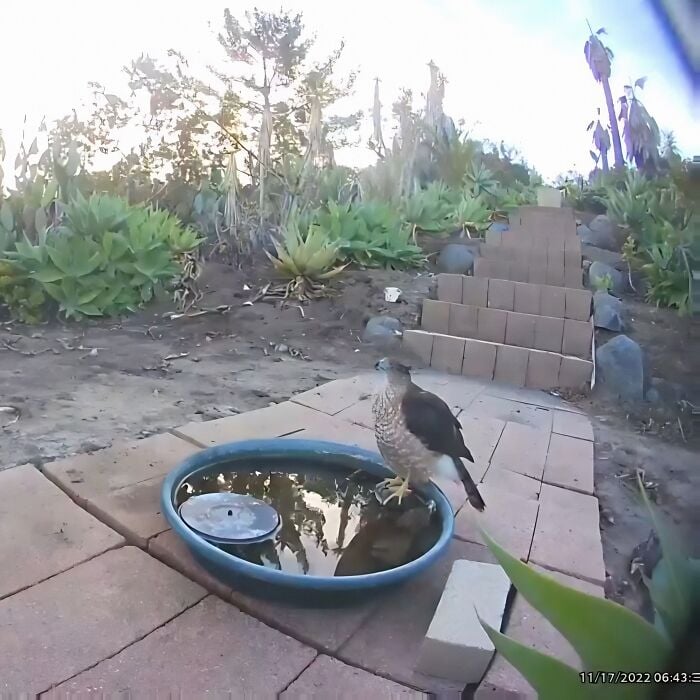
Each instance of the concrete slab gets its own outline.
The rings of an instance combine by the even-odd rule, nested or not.
[[[471,476],[477,483],[482,479],[488,468],[490,460],[505,427],[505,422],[497,418],[476,415],[472,413],[465,412],[460,414],[459,418],[465,443],[471,452],[475,462],[467,465]]]
[[[335,417],[345,422],[356,424],[372,431],[374,430],[374,418],[372,410],[373,402],[373,397],[369,397],[354,404],[335,415]]]
[[[509,421],[506,425],[501,438],[492,457],[491,465],[509,469],[536,479],[541,479],[544,471],[550,436],[550,432],[538,428]]]
[[[588,494],[593,494],[594,488],[594,462],[593,443],[589,441],[553,433],[551,439],[543,477],[543,482]]]
[[[291,401],[328,414],[332,416],[364,398],[374,390],[374,384],[378,379],[377,375],[372,373],[364,373],[356,376],[327,383],[292,397]]]
[[[551,431],[552,420],[551,409],[515,401],[508,397],[518,396],[519,390],[510,386],[506,397],[500,397],[493,394],[493,389],[501,385],[493,384],[477,398],[469,407],[467,411],[470,415],[485,416],[496,418],[505,422],[510,422],[532,427],[547,433]]]
[[[131,697],[168,697],[174,694],[182,698],[202,696],[276,698],[317,656],[314,650],[272,629],[217,598],[209,596],[196,605],[119,653],[61,685],[43,697],[55,699],[97,691],[102,695],[125,694]]]
[[[542,487],[542,482],[538,479],[524,475],[504,467],[493,465],[489,467],[483,479],[483,483],[497,488],[500,490],[531,500],[537,501]]]
[[[359,627],[366,618],[381,603],[379,598],[371,598],[361,605],[331,609],[304,608],[252,597],[234,590],[211,575],[199,565],[181,539],[170,530],[149,541],[149,552],[165,563],[198,583],[212,593],[230,602],[245,612],[281,631],[314,647],[334,653]]]
[[[426,694],[416,691],[360,669],[348,665],[336,659],[320,654],[307,669],[279,697],[285,700],[327,700],[331,698],[342,700],[355,700],[360,697],[370,698],[374,700],[392,700],[396,698],[428,698]]]
[[[393,680],[428,692],[441,693],[459,693],[463,689],[462,684],[438,679],[414,671],[424,637],[439,601],[453,562],[457,559],[496,562],[486,547],[455,540],[451,545],[449,552],[424,574],[394,592],[366,621],[339,651],[340,658],[350,663],[381,674]]]
[[[483,544],[479,528],[484,530],[510,553],[524,561],[528,560],[535,529],[539,504],[538,502],[526,496],[516,494],[497,486],[492,482],[480,484],[479,490],[487,505],[483,512],[479,512],[472,508],[465,507],[460,510],[455,521],[455,534],[458,538],[479,544]]]
[[[555,411],[553,415],[553,432],[555,433],[585,440],[593,441],[594,437],[593,429],[590,419],[584,415],[563,411]]]
[[[496,650],[481,624],[479,617],[495,629],[500,629],[507,598],[511,585],[509,578],[500,566],[488,563],[461,560],[455,561],[436,611],[421,647],[417,670],[427,674],[468,684],[478,683],[483,676]]]
[[[530,557],[531,561],[546,568],[587,580],[598,585],[603,585],[605,581],[605,573],[599,524],[599,511],[597,498],[546,484],[543,484],[540,496],[540,508]],[[566,546],[562,546],[562,542],[566,542]]]
[[[520,595],[516,594],[505,631],[508,636],[532,648],[555,657],[573,667],[580,668],[580,660],[570,645],[553,626]],[[475,700],[535,700],[537,695],[521,674],[507,661],[500,654],[496,654],[492,664],[474,695]],[[540,571],[564,584],[593,595],[604,597],[602,588],[576,578],[534,567]]]
[[[488,386],[487,382],[461,377],[451,376],[431,370],[422,370],[411,373],[414,383],[426,390],[434,393],[444,400],[451,408],[455,414],[469,407],[473,400]]]
[[[1,601],[0,610],[0,694],[37,694],[48,690],[120,651],[164,624],[203,598],[205,593],[204,589],[134,547],[124,547],[101,555],[89,561]]]
[[[77,455],[43,465],[42,472],[58,485],[80,504],[84,506],[89,497],[102,494],[164,475],[170,471],[177,463],[198,451],[197,447],[186,441],[167,433],[143,439],[117,444],[109,448],[91,453]]]
[[[35,584],[110,549],[116,548],[125,542],[122,537],[75,504],[66,494],[30,464],[0,471],[0,521],[3,525],[0,542],[0,598]]]
[[[293,400],[237,415],[205,422],[193,422],[172,430],[174,434],[203,447],[211,446],[239,440],[273,438],[291,434],[313,424],[314,420],[319,416],[319,412]],[[332,398],[335,382],[327,383],[323,396],[329,398],[328,410],[334,410],[339,405],[346,407],[345,401],[338,397]],[[339,386],[336,391],[342,395],[343,387]]]

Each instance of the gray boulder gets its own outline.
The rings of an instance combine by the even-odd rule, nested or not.
[[[508,223],[504,222],[494,222],[489,226],[489,231],[496,232],[501,232],[508,231],[510,228]]]
[[[600,248],[582,243],[582,252],[583,258],[595,262],[601,262],[622,271],[626,271],[627,267],[624,261],[621,253]]]
[[[593,298],[594,312],[594,324],[596,328],[600,328],[616,332],[624,332],[625,325],[622,313],[622,301],[619,299],[603,291],[594,292]]]
[[[620,249],[614,232],[614,228],[607,217],[603,215],[598,215],[588,226],[582,225],[577,227],[577,232],[583,244],[591,245],[611,251],[616,251]]]
[[[440,272],[456,274],[465,274],[469,272],[473,269],[474,261],[474,254],[467,245],[456,243],[451,243],[444,246],[439,255],[437,261],[437,268]]]
[[[596,350],[596,385],[600,384],[605,389],[625,401],[643,401],[647,385],[645,363],[643,352],[640,345],[626,335],[620,335],[613,338]]]
[[[627,289],[627,279],[623,273],[607,264],[596,261],[590,265],[588,276],[590,288],[594,290],[604,290],[606,282],[611,284],[608,290],[617,295],[623,294]]]
[[[369,319],[364,329],[362,337],[363,341],[379,347],[393,347],[398,346],[401,337],[402,325],[398,319],[390,316],[374,316]]]

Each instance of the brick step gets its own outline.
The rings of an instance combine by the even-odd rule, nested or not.
[[[582,256],[580,250],[536,246],[526,247],[510,247],[487,242],[480,245],[479,250],[481,257],[491,260],[495,260],[524,263],[530,265],[541,265],[564,268],[569,267],[582,268]]]
[[[588,321],[591,317],[592,293],[585,289],[573,289],[556,286],[506,280],[442,273],[437,276],[437,295],[439,301],[482,307],[498,308],[509,311],[584,321]]]
[[[485,238],[486,244],[504,248],[525,249],[536,249],[540,251],[544,249],[563,250],[580,254],[582,250],[580,240],[577,235],[561,235],[551,232],[509,225],[509,229],[505,231],[486,231]]]
[[[587,321],[516,312],[499,308],[459,304],[427,299],[423,303],[421,325],[422,330],[430,332],[497,343],[570,355],[587,360],[591,358],[594,327],[591,318]]]
[[[568,207],[556,208],[533,206],[521,206],[509,218],[509,222],[513,228],[521,227],[540,231],[557,236],[576,235],[576,221],[573,209]]]
[[[561,354],[474,339],[465,338],[420,330],[406,330],[403,335],[403,345],[431,367],[440,371],[536,389],[568,388],[583,391],[589,391],[593,374],[593,365],[592,361]]]
[[[501,279],[577,289],[583,288],[583,274],[580,266],[574,266],[539,264],[529,264],[522,262],[512,262],[504,260],[497,260],[480,257],[474,261],[474,276]]]

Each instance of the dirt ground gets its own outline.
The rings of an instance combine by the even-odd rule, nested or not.
[[[428,295],[432,282],[430,273],[350,271],[336,283],[339,295],[301,307],[265,302],[243,305],[270,275],[265,266],[242,272],[214,262],[205,267],[202,307],[231,306],[230,311],[191,318],[167,319],[170,304],[152,308],[122,321],[102,321],[86,324],[49,324],[32,328],[6,323],[0,326],[0,406],[15,407],[20,413],[0,412],[1,469],[30,461],[36,464],[70,454],[102,448],[114,441],[157,433],[192,420],[207,420],[284,401],[293,394],[374,364],[378,351],[360,341],[364,324],[371,315],[388,311],[409,327],[416,327],[421,300]],[[596,485],[601,501],[605,560],[611,576],[608,594],[639,609],[643,600],[628,572],[632,550],[649,535],[649,520],[635,493],[634,473],[641,468],[662,511],[678,525],[681,533],[697,550],[700,525],[700,428],[683,416],[679,430],[677,402],[664,391],[667,400],[653,406],[622,407],[596,392],[590,397],[574,399],[593,417],[596,433]],[[700,341],[687,337],[687,321],[679,321],[675,314],[631,300],[633,336],[649,351],[652,375],[691,389],[697,383]],[[404,291],[404,304],[387,304],[383,297],[384,286],[397,286]]]

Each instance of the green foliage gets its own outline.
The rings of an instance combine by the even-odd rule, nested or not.
[[[339,265],[340,251],[340,246],[338,242],[330,241],[319,225],[311,223],[304,233],[300,227],[299,222],[295,217],[291,217],[284,231],[280,242],[275,242],[276,255],[267,254],[276,270],[285,277],[294,280],[301,278],[311,281],[328,279],[340,273],[345,266]]]
[[[412,195],[403,199],[400,211],[403,220],[415,230],[430,233],[448,233],[453,226],[453,215],[456,199],[459,195],[448,189],[442,182],[433,182],[425,189],[419,190]]]
[[[614,286],[612,278],[610,274],[608,273],[599,278],[596,279],[594,284],[596,291],[610,292]]]
[[[315,220],[329,239],[339,243],[341,254],[346,261],[353,261],[367,267],[387,267],[400,268],[417,266],[423,263],[423,256],[420,248],[410,243],[410,230],[403,225],[399,217],[391,207],[381,202],[371,201],[361,203],[341,205],[329,201],[327,211],[317,212]]]
[[[470,189],[474,196],[486,195],[495,196],[497,190],[499,185],[492,172],[481,163],[471,165],[465,175],[465,183]]]
[[[105,195],[94,195],[87,199],[80,195],[66,207],[66,224],[39,235],[35,243],[24,235],[5,251],[4,257],[18,277],[31,285],[27,293],[29,305],[33,308],[39,302],[39,292],[55,302],[59,312],[67,318],[78,319],[85,316],[109,316],[135,310],[147,302],[178,274],[177,256],[198,246],[201,241],[193,231],[185,228],[169,213],[140,207],[129,207],[123,200]],[[10,307],[17,309],[16,298]]]
[[[453,219],[455,224],[465,233],[478,235],[489,227],[491,223],[492,212],[485,204],[482,197],[464,194],[462,198],[457,205],[454,211]]]
[[[564,636],[580,657],[584,672],[618,672],[623,669],[638,672],[664,672],[668,666],[674,645],[681,642],[693,610],[700,600],[700,561],[689,559],[678,544],[680,540],[665,527],[647,498],[640,481],[640,487],[660,541],[663,557],[647,584],[656,613],[654,626],[622,606],[563,585],[512,556],[485,534],[484,539],[520,594]],[[543,700],[555,700],[563,697],[582,698],[606,698],[640,700],[653,697],[657,689],[652,685],[583,685],[576,670],[555,659],[511,639],[482,622],[483,626],[498,651],[521,672]]]

